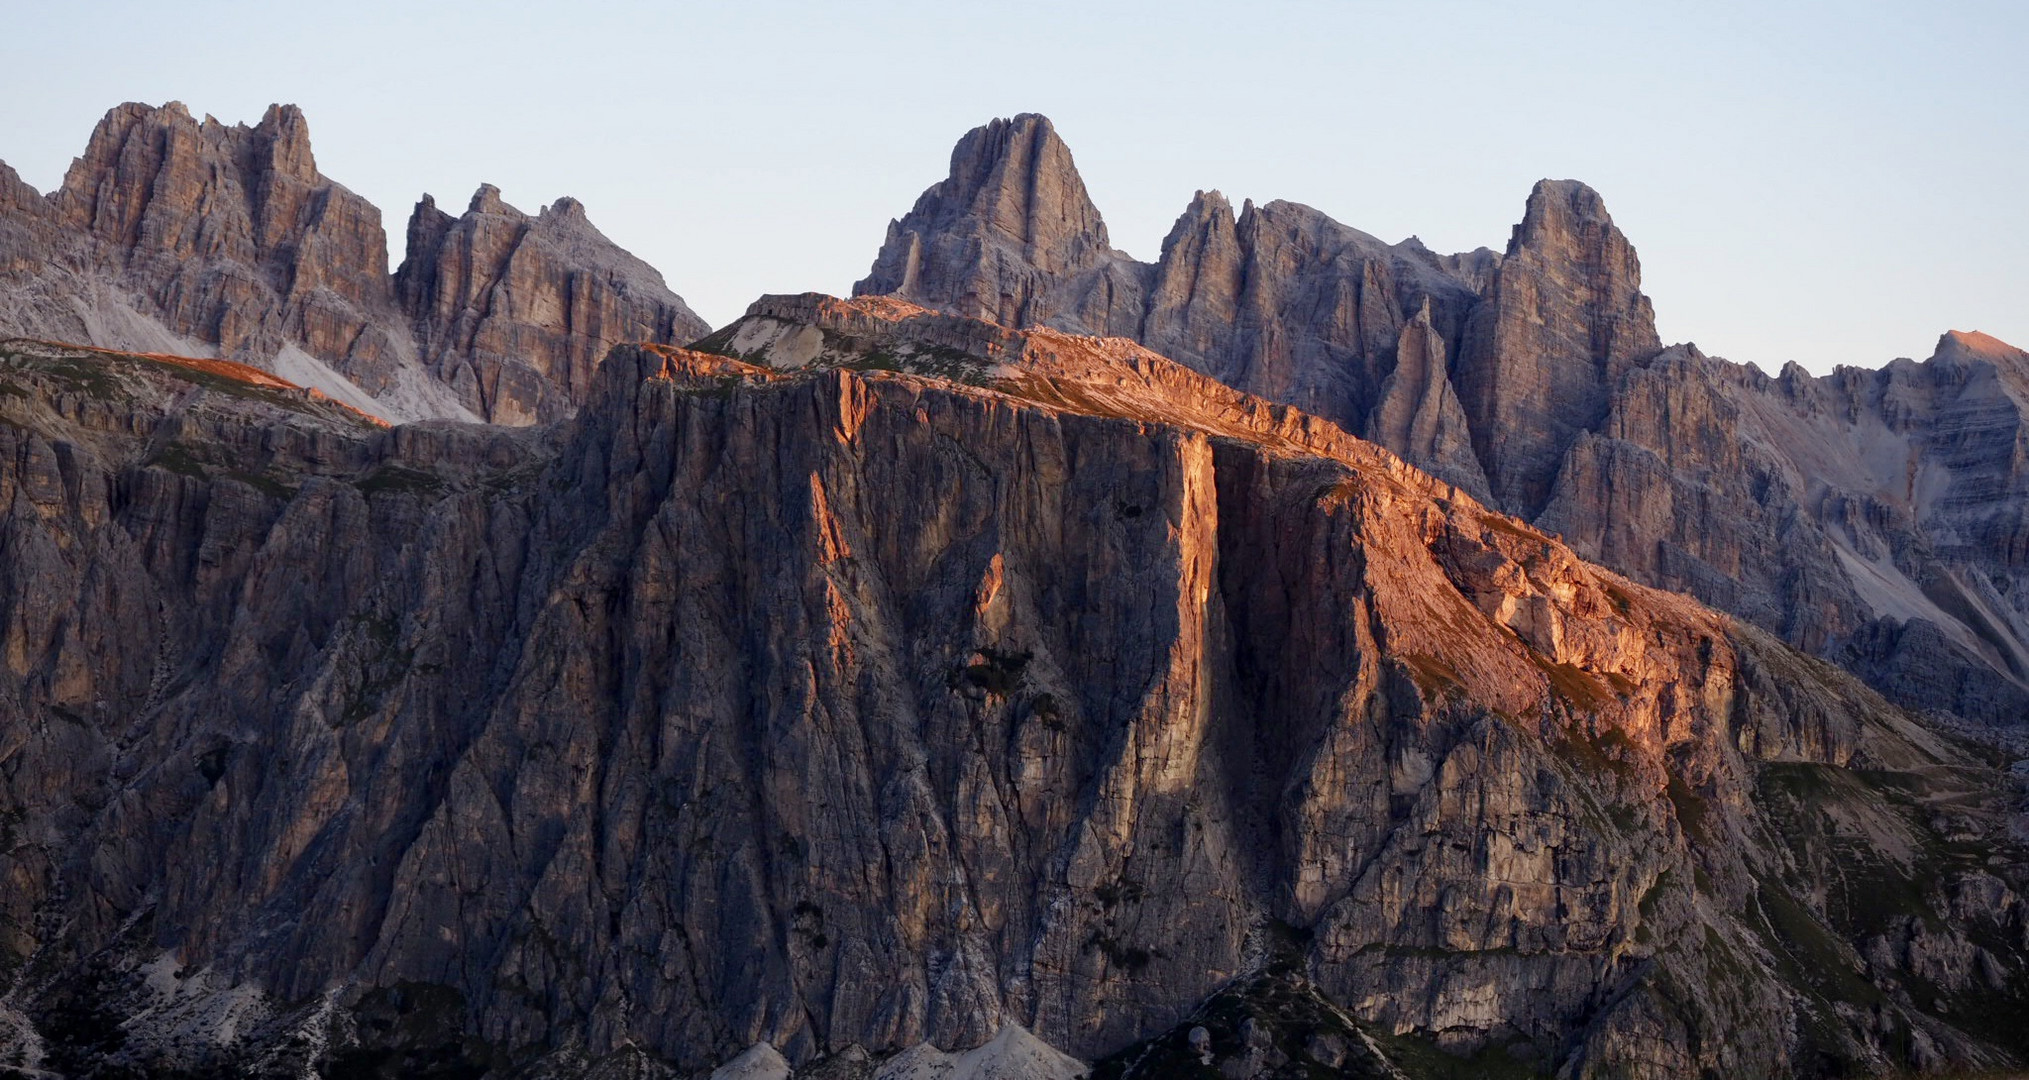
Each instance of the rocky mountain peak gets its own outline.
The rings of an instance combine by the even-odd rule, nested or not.
[[[576,198],[562,197],[532,217],[504,201],[498,186],[482,183],[459,218],[443,212],[427,194],[417,205],[408,226],[408,252],[394,276],[394,293],[416,327],[422,361],[480,415],[497,423],[531,423],[559,418],[585,399],[593,372],[611,346],[626,341],[680,344],[704,336],[711,328],[668,289],[660,274],[597,231]]]
[[[1176,240],[1193,225],[1206,225],[1231,231],[1237,216],[1229,199],[1216,189],[1196,191],[1164,242],[1164,250],[1168,250]],[[1247,205],[1250,210],[1253,204],[1249,201]]]
[[[1486,490],[1464,436],[1455,396],[1425,377],[1455,354],[1463,323],[1500,258],[1490,251],[1440,257],[1416,244],[1391,245],[1298,202],[1244,200],[1238,209],[1219,191],[1197,191],[1168,234],[1156,263],[1138,263],[1108,247],[1104,228],[1064,145],[1046,119],[1031,115],[992,123],[968,133],[953,152],[951,175],[925,192],[909,215],[892,223],[871,275],[855,287],[855,295],[892,294],[944,311],[1002,323],[1129,338],[1227,383],[1362,430],[1386,395],[1408,395],[1387,412],[1427,420],[1390,429],[1431,436],[1391,448],[1481,495]],[[1425,326],[1403,348],[1403,329],[1426,307]],[[1419,369],[1387,382],[1403,356],[1411,357]]]
[[[1586,183],[1573,179],[1555,180],[1546,178],[1538,181],[1531,190],[1522,220],[1513,230],[1507,253],[1512,256],[1531,246],[1541,246],[1578,233],[1588,226],[1610,229],[1614,226],[1600,194]]]
[[[491,183],[481,183],[468,202],[467,213],[476,214],[509,215],[520,216],[519,212],[504,202],[499,188]]]
[[[1240,255],[1236,234],[1239,218],[1229,200],[1219,190],[1199,190],[1162,241],[1160,266],[1178,265],[1181,272],[1164,278],[1149,299],[1156,308],[1173,309],[1190,303],[1207,268],[1214,272],[1226,294],[1237,290]]]
[[[1486,299],[1473,313],[1460,356],[1458,393],[1473,429],[1475,449],[1486,466],[1494,498],[1511,511],[1530,516],[1542,510],[1563,455],[1580,432],[1596,427],[1605,417],[1610,387],[1628,370],[1660,350],[1651,302],[1640,290],[1639,262],[1631,243],[1614,223],[1598,193],[1577,180],[1538,181],[1500,264],[1487,278]]]
[[[1100,272],[1123,259],[1110,249],[1106,228],[1079,175],[1070,152],[1047,117],[1023,113],[1011,119],[997,119],[966,134],[952,151],[949,176],[925,191],[908,215],[891,223],[886,240],[868,277],[855,285],[855,295],[890,294],[1013,326],[1066,321],[1105,328],[1106,312],[1085,310],[1092,289],[1082,283],[1072,296],[1052,295],[1057,280]],[[1117,291],[1139,292],[1139,281],[1120,281],[1105,286],[1097,299],[1101,309],[1110,309]]]
[[[590,226],[584,205],[574,197],[562,196],[541,211],[538,216],[543,220],[552,220],[576,226]]]
[[[1533,187],[1522,221],[1514,228],[1504,262],[1552,272],[1554,285],[1568,292],[1585,307],[1584,323],[1561,329],[1590,360],[1609,367],[1624,367],[1628,360],[1649,355],[1661,347],[1649,299],[1640,292],[1640,264],[1632,243],[1615,224],[1600,194],[1579,180],[1544,180]]]
[[[1957,358],[1985,360],[1989,362],[2021,364],[2029,357],[2029,353],[1990,335],[1976,331],[1950,330],[1940,336],[1934,355],[1939,357],[1950,356]]]
[[[316,371],[299,366],[289,373],[339,393],[380,393],[394,380],[398,351],[375,317],[393,314],[387,287],[386,244],[378,209],[317,172],[304,116],[293,106],[271,106],[257,126],[198,123],[179,102],[157,107],[129,102],[108,110],[58,190],[40,208],[11,215],[15,224],[31,228],[40,267],[23,263],[11,284],[10,327],[64,340],[143,345],[162,352],[210,347],[226,357],[263,365],[277,364],[292,343]],[[99,294],[106,285],[127,298],[86,311],[53,299],[60,294]],[[67,277],[81,274],[101,281],[93,287]]]
[[[532,218],[509,206],[493,184],[479,186],[461,219],[424,195],[409,220],[404,273],[391,276],[380,210],[318,171],[306,116],[295,104],[273,104],[254,125],[197,119],[179,102],[155,106],[130,101],[107,111],[58,190],[45,198],[0,165],[0,332],[162,353],[212,353],[271,371],[393,420],[445,417],[520,423],[561,418],[577,406],[591,368],[616,341],[679,342],[699,338],[710,329],[667,288],[661,275],[599,234],[576,199],[560,199]],[[482,261],[439,276],[434,262],[478,255]],[[452,242],[462,223],[467,242]]]
[[[294,104],[274,104],[269,106],[260,123],[253,129],[253,133],[263,147],[266,163],[273,171],[306,181],[317,178],[317,169],[310,142],[308,123],[301,110]]]
[[[984,223],[1006,237],[1024,244],[1035,261],[1046,268],[1070,266],[1085,249],[1106,247],[1108,240],[1105,225],[1085,188],[1070,151],[1046,116],[1025,113],[1008,120],[997,119],[967,134],[953,151],[950,176],[937,197],[980,217]]]
[[[21,179],[16,171],[4,162],[0,160],[0,212],[16,210],[40,209],[41,197],[32,186]]]

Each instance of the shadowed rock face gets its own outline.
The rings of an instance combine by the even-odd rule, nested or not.
[[[696,351],[626,346],[601,364],[582,412],[547,433],[426,424],[386,430],[155,369],[15,345],[1,370],[0,591],[0,819],[10,822],[0,923],[13,981],[2,1018],[32,1026],[46,1068],[96,1062],[250,1071],[434,1061],[494,1068],[618,1059],[648,1075],[696,1074],[765,1041],[798,1068],[826,1054],[978,1045],[1013,1023],[1081,1058],[1160,1048],[1205,1025],[1211,1052],[1253,1077],[1362,1038],[1408,1076],[1428,1054],[1495,1055],[1581,1076],[1791,1075],[1831,1061],[1873,1071],[1918,1061],[1998,1066],[2020,1052],[1981,1008],[2021,1008],[2025,876],[1996,770],[1840,673],[1688,600],[1627,582],[1318,418],[1238,392],[1123,340],[1009,329],[886,299],[769,298]]]
[[[1294,203],[1245,204],[1237,217],[1223,195],[1199,192],[1149,266],[1103,256],[1106,235],[1052,132],[1050,184],[1024,187],[1026,218],[1058,223],[1051,250],[1087,252],[1082,261],[1024,262],[1018,249],[956,242],[991,230],[962,176],[1029,176],[986,159],[1007,141],[968,135],[947,181],[929,190],[892,233],[861,293],[897,292],[932,306],[1004,322],[1126,336],[1230,385],[1326,417],[1479,498],[1571,538],[1581,552],[1649,584],[1686,591],[1851,668],[1905,704],[2010,725],[2029,713],[2029,631],[2022,545],[2029,500],[2021,485],[2021,433],[2029,424],[2029,362],[2019,350],[1977,335],[1947,335],[1933,360],[1813,379],[1799,369],[1774,380],[1683,346],[1662,350],[1634,251],[1593,190],[1572,180],[1539,182],[1505,251],[1436,256],[1413,239],[1391,246]],[[903,249],[945,251],[943,259],[918,261],[905,291],[888,272]],[[959,294],[1025,296],[1019,306],[959,303]],[[1095,291],[1101,266],[1108,280],[1146,282],[1144,290]],[[1069,209],[1034,205],[1050,192],[1075,194]],[[1031,116],[1016,123],[1048,133],[1047,122]],[[1084,243],[1061,233],[1085,223]]]
[[[574,201],[565,200],[534,221],[493,202],[506,224],[458,229],[461,241],[445,251],[443,230],[410,228],[409,282],[398,303],[379,210],[317,171],[303,114],[294,106],[272,106],[256,127],[196,120],[177,102],[159,108],[129,103],[109,111],[57,191],[40,198],[7,169],[0,190],[0,329],[40,337],[140,350],[189,351],[201,348],[295,377],[393,417],[462,416],[515,424],[562,417],[584,399],[592,363],[617,341],[689,341],[708,330],[654,274],[593,230]],[[439,265],[456,256],[471,264],[454,275]]]

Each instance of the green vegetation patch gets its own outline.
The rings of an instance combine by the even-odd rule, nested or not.
[[[108,359],[77,355],[45,356],[18,354],[12,358],[28,370],[59,383],[67,390],[96,398],[117,401],[126,400],[132,396],[121,382],[113,365]]]
[[[1525,1041],[1486,1047],[1466,1057],[1439,1048],[1434,1038],[1417,1034],[1391,1035],[1368,1030],[1330,1002],[1303,976],[1287,971],[1258,974],[1238,981],[1219,991],[1176,1027],[1094,1063],[1091,1080],[1220,1080],[1228,1074],[1221,1067],[1247,1062],[1272,1080],[1335,1080],[1405,1075],[1415,1080],[1520,1080],[1548,1075],[1527,1061],[1535,1052]],[[1201,1027],[1205,1033],[1194,1047],[1190,1034]]]
[[[147,465],[164,469],[177,474],[198,479],[208,479],[210,466],[203,449],[192,444],[173,441],[147,461]]]
[[[1871,1005],[1883,1000],[1881,989],[1857,973],[1844,943],[1803,903],[1781,887],[1762,882],[1754,901],[1763,926],[1771,932],[1770,947],[1791,984],[1814,990],[1831,1000]]]
[[[233,479],[252,487],[268,496],[284,500],[292,499],[300,489],[273,474],[265,472],[258,473],[244,470],[231,470],[226,474]]]
[[[506,1071],[509,1064],[504,1051],[468,1032],[465,1000],[455,988],[436,984],[403,982],[369,991],[351,1010],[358,1042],[332,1054],[325,1075],[332,1080],[474,1080]]]
[[[1531,648],[1528,654],[1546,676],[1553,692],[1573,707],[1585,711],[1596,711],[1615,701],[1615,694],[1594,675],[1575,665],[1555,662]]]
[[[1927,814],[1919,807],[1922,779],[1910,774],[1872,774],[1812,763],[1766,763],[1756,777],[1759,802],[1779,828],[1787,846],[1812,877],[1824,880],[1826,915],[1845,933],[1856,938],[1885,932],[1910,916],[1936,929],[1942,925],[1927,894],[1930,883],[1943,880],[1954,866],[1978,866],[1991,851],[1983,845],[1951,845],[1930,831]],[[1873,839],[1840,828],[1834,810],[1897,829],[1915,844],[1915,864],[1906,867],[1887,855]]]
[[[377,467],[363,477],[353,480],[354,485],[364,494],[400,493],[427,495],[442,491],[447,485],[443,479],[435,475],[397,464],[386,463]]]
[[[1305,958],[1312,934],[1276,921],[1266,928],[1268,959],[1262,970],[1227,984],[1177,1026],[1094,1063],[1090,1080],[1224,1080],[1224,1069],[1244,1062],[1260,1070],[1253,1074],[1272,1080],[1409,1077],[1413,1080],[1520,1080],[1548,1075],[1535,1065],[1536,1048],[1521,1039],[1487,1046],[1467,1056],[1440,1049],[1434,1037],[1415,1033],[1395,1035],[1372,1030],[1325,997],[1307,975]],[[1206,1033],[1194,1047],[1190,1033],[1198,1027]],[[1212,1062],[1203,1061],[1204,1050],[1210,1050]]]
[[[751,359],[747,356],[743,356],[732,349],[732,342],[744,320],[739,320],[687,346],[688,350],[754,363],[762,363],[761,359]],[[762,350],[757,350],[751,355],[759,358],[762,354]]]
[[[1546,542],[1543,536],[1508,516],[1496,513],[1487,513],[1479,521],[1486,528],[1532,543],[1541,544]]]
[[[15,379],[0,379],[0,396],[33,397],[32,391],[16,379],[38,379],[54,385],[56,390],[114,402],[129,402],[135,398],[131,376],[164,377],[215,394],[268,405],[302,415],[336,419],[367,427],[379,426],[376,420],[337,403],[315,399],[302,391],[249,380],[200,366],[135,354],[76,349],[25,349],[19,346],[0,352],[0,370],[13,372]]]
[[[1609,774],[1623,778],[1631,778],[1636,775],[1638,749],[1625,732],[1616,727],[1607,727],[1594,736],[1574,725],[1566,730],[1566,739],[1557,745],[1571,761],[1585,771],[1595,775]]]
[[[948,347],[913,345],[901,350],[875,349],[862,353],[859,357],[836,365],[847,370],[879,370],[927,376],[974,387],[986,387],[992,384],[991,366],[981,359]]]
[[[368,646],[360,668],[360,677],[341,711],[335,727],[348,727],[368,718],[415,667],[415,649],[402,649],[400,626],[394,619],[382,616],[360,616],[352,621]]]
[[[1412,653],[1403,655],[1400,659],[1417,688],[1426,699],[1431,699],[1454,694],[1464,689],[1463,681],[1456,669],[1440,658],[1432,655]]]
[[[1419,1034],[1390,1035],[1376,1033],[1371,1037],[1396,1067],[1413,1080],[1529,1080],[1551,1075],[1528,1060],[1535,1056],[1533,1045],[1519,1038],[1500,1045],[1489,1045],[1467,1056],[1456,1055],[1439,1048],[1434,1038]]]

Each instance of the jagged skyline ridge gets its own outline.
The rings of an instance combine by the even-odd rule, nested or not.
[[[1230,34],[1205,34],[1210,8],[1153,26],[1122,6],[1087,11],[1072,25],[1055,9],[952,14],[903,6],[771,21],[770,37],[746,16],[661,15],[609,7],[562,26],[510,17],[481,23],[444,8],[317,30],[331,57],[372,54],[368,72],[280,47],[299,26],[221,17],[159,18],[143,11],[91,32],[120,63],[118,85],[53,68],[48,44],[76,31],[67,12],[33,12],[10,42],[9,89],[49,105],[0,118],[0,156],[47,191],[110,100],[181,101],[229,122],[255,119],[270,100],[295,100],[310,116],[324,169],[396,219],[425,191],[452,202],[485,180],[523,208],[579,196],[617,242],[658,267],[715,324],[731,320],[756,293],[814,287],[840,293],[867,272],[867,244],[942,167],[952,133],[1026,109],[1048,113],[1064,131],[1119,248],[1149,259],[1194,189],[1218,187],[1235,200],[1295,199],[1391,241],[1414,232],[1439,251],[1502,246],[1517,203],[1537,177],[1574,176],[1599,188],[1642,249],[1662,335],[1771,370],[1793,358],[1820,372],[1835,362],[1877,366],[1896,355],[1922,355],[1944,328],[1975,329],[2018,342],[2023,271],[2008,254],[2026,210],[2005,192],[2022,125],[2005,104],[2019,99],[2020,67],[1993,61],[2022,39],[2019,13],[1964,5],[1915,23],[1874,12],[1827,21],[1802,8],[1775,14],[1722,9],[1661,24],[1652,16],[1588,9],[1550,29],[1468,4],[1425,26],[1368,6],[1272,6]],[[881,120],[807,108],[814,86],[866,81],[865,57],[889,48],[960,57],[983,22],[996,26],[996,49],[1022,58],[1022,79],[960,81]],[[540,86],[465,79],[425,56],[444,40],[503,54],[548,49],[567,76]],[[1389,40],[1442,40],[1446,75],[1431,76],[1427,50],[1377,48]],[[597,102],[552,92],[576,70],[601,89]],[[1163,95],[1121,94],[1169,71]],[[1585,55],[1585,65],[1540,65],[1544,55]],[[667,58],[679,53],[687,78],[669,82]]]

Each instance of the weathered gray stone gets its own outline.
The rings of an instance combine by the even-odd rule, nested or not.
[[[1806,1051],[1879,1071],[1904,1044],[1826,1004],[1820,986],[1870,987],[1895,1031],[1921,1030],[1939,1059],[1976,1067],[2011,1060],[1967,1003],[2019,982],[2023,855],[2006,837],[2006,784],[1990,767],[1832,669],[1682,598],[1632,585],[1321,420],[1242,394],[1126,342],[996,327],[881,299],[771,298],[709,344],[769,365],[665,348],[616,349],[575,421],[545,434],[443,424],[382,429],[325,402],[155,366],[14,347],[0,395],[0,799],[10,828],[0,928],[44,1065],[255,1071],[251,1062],[438,1061],[700,1075],[763,1042],[797,1065],[851,1049],[973,1048],[1016,1024],[1087,1060],[1203,1024],[1199,1003],[1276,957],[1349,1028],[1256,1024],[1260,1053],[1214,1051],[1271,1070],[1398,1036],[1467,1055],[1522,1049],[1577,1075],[1786,1074]],[[1854,897],[1878,889],[1939,930],[1898,938]],[[230,1001],[258,1022],[243,1039],[169,1023]],[[1970,896],[2015,897],[1997,917],[1955,915]],[[1943,1004],[1906,990],[1918,975],[1948,980]],[[1879,936],[1895,971],[1861,966]],[[1866,838],[1863,860],[1825,822]],[[125,1023],[118,1048],[88,1032]]]
[[[196,119],[174,102],[159,108],[129,102],[108,112],[58,190],[43,198],[0,165],[0,331],[128,350],[223,356],[320,387],[395,420],[442,416],[520,423],[563,417],[584,399],[596,360],[618,341],[684,342],[709,329],[648,269],[591,228],[577,202],[565,198],[532,220],[494,202],[492,217],[432,227],[427,198],[412,223],[399,304],[379,210],[317,171],[304,116],[295,106],[273,105],[255,127]]]
[[[1662,350],[1634,251],[1593,190],[1573,180],[1539,182],[1505,251],[1436,256],[1414,238],[1391,246],[1294,203],[1247,204],[1237,217],[1219,192],[1199,192],[1166,239],[1159,262],[1135,269],[1106,247],[1104,228],[1046,120],[1026,116],[1015,127],[1044,137],[1049,153],[1024,155],[1006,125],[977,130],[960,145],[951,179],[929,190],[892,238],[860,293],[896,292],[931,306],[1001,322],[1123,335],[1235,387],[1324,416],[1479,498],[1569,537],[1582,553],[1650,584],[1689,592],[1849,667],[1904,704],[2012,726],[2029,716],[2029,489],[2022,478],[2029,427],[2029,357],[1988,337],[1948,334],[1933,360],[1813,379],[1797,369],[1776,380],[1680,346]],[[1015,201],[1022,222],[1051,222],[1048,258],[973,241],[1006,231],[995,208]],[[978,176],[1027,178],[1033,161],[1046,162],[1049,181],[1018,186],[1020,200],[980,198]],[[916,261],[905,291],[885,268],[897,264],[899,238],[940,258]],[[1094,292],[1100,267],[1110,279],[1147,285]],[[991,296],[1021,296],[1019,305],[973,302]]]

